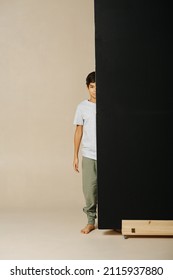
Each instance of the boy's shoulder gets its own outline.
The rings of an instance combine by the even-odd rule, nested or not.
[[[84,100],[80,102],[77,107],[80,108],[85,107],[87,105],[88,101],[86,100]]]
[[[89,111],[87,110],[92,111],[96,109],[96,104],[91,102],[90,101],[86,99],[86,100],[81,101],[78,105],[77,108],[78,110],[83,111]]]

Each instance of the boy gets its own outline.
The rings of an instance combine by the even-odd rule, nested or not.
[[[96,210],[97,202],[97,168],[96,145],[96,91],[95,72],[91,72],[86,79],[86,83],[89,95],[89,99],[81,102],[78,106],[76,110],[74,121],[76,128],[74,136],[74,157],[73,166],[75,171],[79,173],[79,160],[78,155],[81,142],[82,142],[82,178],[83,190],[85,201],[85,206],[83,209],[87,216],[88,222],[86,226],[81,230],[82,233],[87,234],[91,231],[95,229]]]

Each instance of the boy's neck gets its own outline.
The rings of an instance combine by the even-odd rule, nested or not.
[[[96,103],[96,99],[93,99],[92,98],[88,99],[89,102]]]

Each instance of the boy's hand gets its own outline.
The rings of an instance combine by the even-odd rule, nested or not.
[[[78,170],[79,163],[79,159],[77,158],[75,158],[73,164],[74,170],[79,173],[79,168]]]

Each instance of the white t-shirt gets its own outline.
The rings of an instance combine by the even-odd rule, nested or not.
[[[91,102],[87,100],[83,100],[77,107],[73,123],[76,125],[83,125],[83,129],[82,146],[82,156],[97,160],[96,151],[96,103]]]

